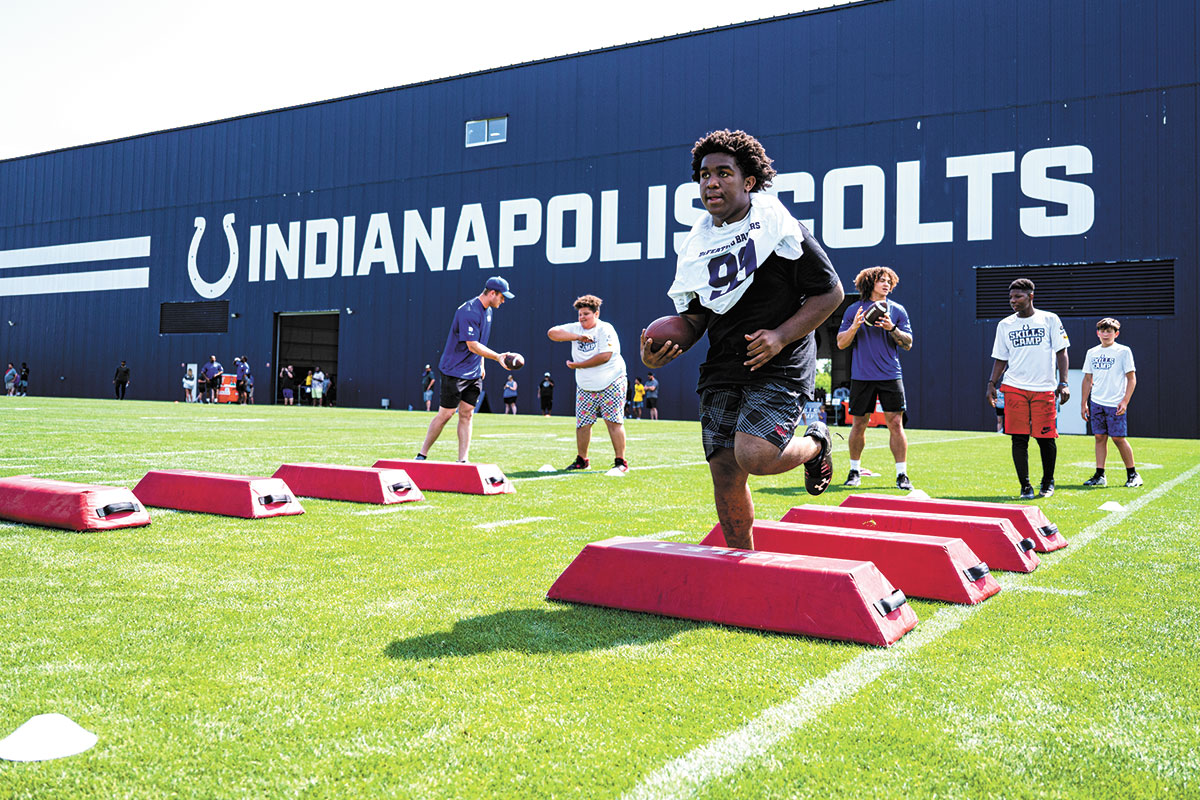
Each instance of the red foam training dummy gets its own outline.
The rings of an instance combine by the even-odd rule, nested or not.
[[[917,617],[903,595],[870,562],[791,555],[616,537],[587,545],[551,587],[547,598],[750,628],[885,646],[892,644],[917,624]]]
[[[186,470],[157,470],[148,472],[132,491],[144,503],[151,506],[245,518],[260,518],[301,514],[305,511],[286,482],[276,478],[256,477]]]
[[[515,493],[515,487],[496,465],[422,460],[403,460],[379,459],[373,466],[377,468],[403,469],[424,491],[450,492],[488,495]]]
[[[424,495],[404,470],[308,463],[282,464],[272,477],[282,480],[300,496],[373,504],[392,504],[422,500]]]
[[[148,512],[128,488],[85,484],[23,476],[0,477],[0,519],[77,531],[104,530],[149,525],[151,520]]]

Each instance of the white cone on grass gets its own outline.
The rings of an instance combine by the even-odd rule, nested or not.
[[[543,464],[538,470],[539,473],[550,473],[557,472],[556,468],[550,464]]]
[[[908,498],[913,499],[918,499],[922,500],[931,499],[929,495],[925,491],[918,489],[913,489],[907,496]]]
[[[1112,512],[1124,510],[1124,507],[1119,503],[1115,501],[1108,501],[1099,506],[1099,510]]]
[[[75,755],[91,749],[98,741],[97,735],[85,729],[66,716],[56,713],[33,716],[11,734],[0,741],[0,759],[25,762],[50,760]]]

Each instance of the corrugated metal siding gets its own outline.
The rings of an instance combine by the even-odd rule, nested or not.
[[[482,203],[493,256],[498,257],[498,202],[532,196],[543,203],[543,234],[537,246],[519,247],[509,277],[519,298],[499,311],[492,344],[526,353],[530,386],[549,367],[562,387],[571,384],[564,349],[545,340],[547,326],[572,319],[571,299],[586,291],[605,297],[604,317],[620,329],[633,374],[637,374],[636,335],[645,322],[670,310],[664,293],[673,271],[674,190],[690,178],[688,147],[713,127],[743,127],[761,137],[782,172],[808,171],[815,179],[815,201],[794,206],[824,239],[821,180],[831,168],[875,164],[886,173],[886,236],[878,247],[828,250],[847,284],[864,265],[891,263],[903,278],[897,297],[912,314],[917,344],[903,359],[914,425],[989,429],[989,411],[980,401],[994,326],[975,319],[973,266],[1175,259],[1177,304],[1200,302],[1197,263],[1198,194],[1196,120],[1200,19],[1191,0],[1161,0],[1152,14],[1118,0],[955,2],[948,0],[898,0],[863,4],[544,62],[0,163],[0,250],[120,237],[153,236],[149,290],[0,298],[0,357],[30,361],[36,394],[105,394],[114,364],[124,357],[134,366],[137,396],[174,398],[178,363],[248,352],[262,381],[271,350],[274,312],[341,309],[340,399],[373,406],[385,395],[399,408],[416,399],[419,367],[437,361],[452,308],[479,290],[485,275],[470,258],[460,271],[431,272],[419,257],[416,274],[386,275],[377,263],[368,277],[247,283],[248,228],[325,217],[357,217],[356,248],[360,252],[369,214],[387,211],[401,252],[404,211],[414,209],[429,226],[432,207],[445,208],[445,253],[448,257],[463,203]],[[1134,412],[1138,434],[1200,436],[1197,416],[1168,421],[1157,410],[1158,396],[1197,397],[1200,335],[1195,314],[1125,321],[1121,340],[1134,348],[1142,371]],[[1020,193],[1020,158],[1033,148],[1084,143],[1093,155],[1093,174],[1077,177],[1095,190],[1095,223],[1084,235],[1032,238],[1020,233],[1020,207],[1038,205]],[[157,336],[160,303],[200,300],[187,279],[186,261],[197,215],[208,219],[197,261],[210,281],[223,271],[226,257],[221,217],[233,211],[243,259],[227,298],[239,315],[225,335]],[[993,239],[968,242],[965,181],[943,177],[948,156],[1014,151],[1017,171],[994,176]],[[593,199],[593,257],[585,264],[550,265],[545,259],[544,218],[550,196],[583,192]],[[921,160],[921,221],[954,221],[953,243],[896,245],[896,162]],[[642,241],[642,261],[599,261],[601,192],[620,190],[619,242]],[[662,372],[663,408],[684,417],[694,414],[697,352]],[[667,258],[646,259],[647,186],[666,185]],[[503,114],[509,116],[509,140],[504,145],[463,148],[464,121]],[[1069,321],[1075,364],[1094,335],[1087,320]],[[1159,343],[1170,343],[1170,361],[1158,354]]]

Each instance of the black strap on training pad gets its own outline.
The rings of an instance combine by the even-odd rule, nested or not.
[[[883,616],[884,616],[898,609],[907,603],[907,598],[901,590],[897,589],[890,595],[880,599],[873,603],[874,608]]]
[[[979,580],[990,574],[990,569],[986,563],[981,562],[973,567],[963,570],[969,582],[974,582]]]
[[[258,498],[258,502],[263,505],[279,504],[291,502],[292,498],[286,494],[281,494],[279,495],[265,495]]]
[[[1056,524],[1051,523],[1039,529],[1040,531],[1045,537],[1050,538],[1059,534],[1059,530]]]
[[[1025,538],[1020,541],[1018,545],[1023,552],[1027,552],[1034,549],[1036,544],[1032,538]]]
[[[138,504],[131,502],[119,502],[107,505],[101,508],[96,509],[97,516],[102,519],[112,514],[127,512],[136,512],[140,510]]]

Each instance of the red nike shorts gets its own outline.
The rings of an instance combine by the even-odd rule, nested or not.
[[[1056,419],[1056,400],[1054,391],[1030,391],[1004,385],[1000,388],[1004,393],[1005,400],[1004,415],[1004,433],[1009,434],[1020,434],[1031,435],[1035,438],[1057,438]]]

